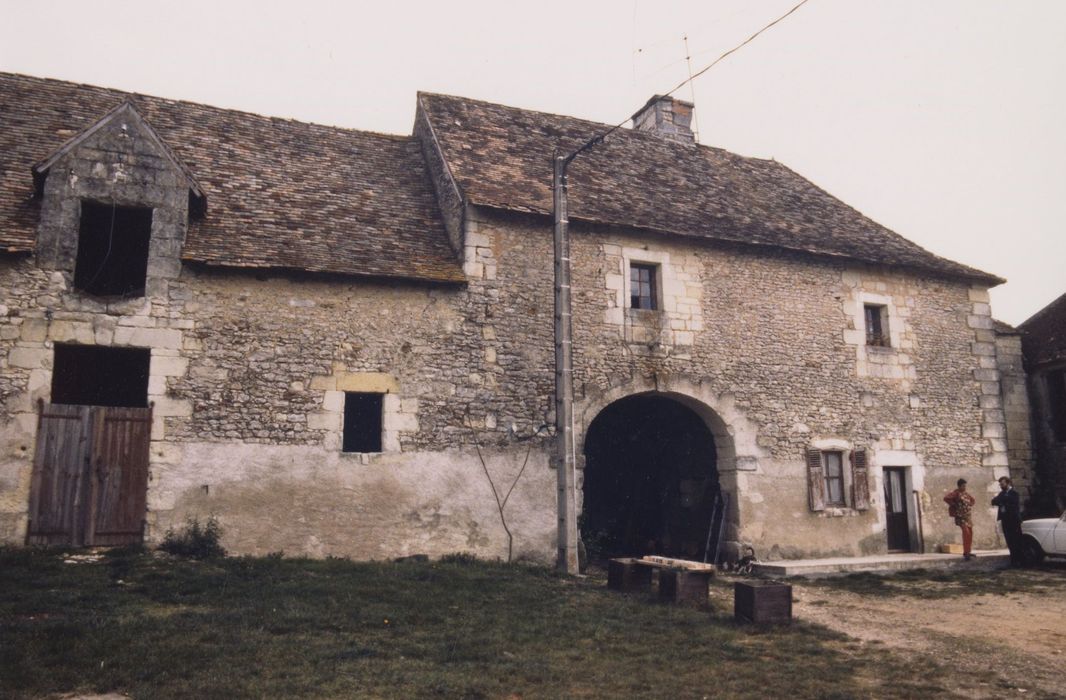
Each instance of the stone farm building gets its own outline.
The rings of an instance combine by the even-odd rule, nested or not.
[[[1049,515],[1058,515],[1066,506],[1066,294],[1063,294],[1019,326],[1031,406],[1033,474],[1039,487],[1034,510],[1039,510]]]
[[[502,496],[514,484],[505,511],[516,557],[554,561],[558,526],[552,431],[554,382],[551,158],[603,131],[602,124],[444,95],[418,94],[412,136],[395,136],[320,126],[59,81],[0,75],[0,542],[110,544],[145,538],[152,543],[190,517],[218,516],[230,551],[384,558],[421,553],[507,556],[507,539],[486,470]],[[570,172],[577,491],[582,537],[595,551],[703,556],[714,504],[726,502],[722,550],[730,557],[750,544],[763,559],[926,550],[958,536],[940,497],[964,476],[980,499],[1010,467],[988,288],[1002,279],[936,256],[860,214],[780,163],[695,144],[688,126],[691,104],[654,97],[633,122],[575,161]],[[975,515],[978,546],[996,544],[992,510],[982,506]]]

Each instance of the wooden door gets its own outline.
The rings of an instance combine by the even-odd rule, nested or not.
[[[30,520],[27,535],[27,544],[96,545],[119,545],[141,542],[146,505],[151,409],[50,404],[41,403],[30,500]]]
[[[151,414],[151,408],[97,407],[94,412],[91,456],[93,493],[89,501],[91,509],[89,516],[90,529],[89,538],[94,545],[120,545],[140,542],[142,538],[146,504]]]
[[[905,484],[905,468],[893,467],[885,467],[884,472],[884,480],[886,524],[888,547],[889,552],[910,552],[910,535]]]
[[[55,544],[78,545],[84,544],[85,521],[83,505],[88,497],[88,444],[90,436],[90,406],[40,404],[37,437],[31,486],[31,495],[27,544]]]

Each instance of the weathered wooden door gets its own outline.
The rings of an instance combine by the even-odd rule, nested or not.
[[[905,468],[887,467],[884,470],[884,482],[887,541],[888,551],[910,551],[910,536],[905,485]]]
[[[27,544],[122,545],[141,541],[146,507],[151,408],[138,408],[41,404],[36,451],[31,488],[30,519],[27,537]]]

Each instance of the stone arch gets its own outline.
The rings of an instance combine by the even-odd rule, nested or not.
[[[756,471],[763,453],[756,442],[757,430],[736,406],[732,394],[718,394],[698,380],[679,375],[638,377],[604,391],[589,395],[577,404],[575,414],[575,438],[578,446],[579,488],[579,507],[584,508],[584,481],[589,434],[595,421],[610,407],[626,399],[636,397],[655,397],[670,400],[688,409],[697,416],[713,438],[715,467],[719,486],[730,497],[724,533],[723,553],[726,558],[737,557],[739,533],[743,514],[740,496],[744,486],[744,472]]]

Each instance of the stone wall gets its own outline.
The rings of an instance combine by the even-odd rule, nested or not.
[[[1007,448],[1010,475],[1017,490],[1022,493],[1026,502],[1031,501],[1033,494],[1033,473],[1032,440],[1030,417],[1030,407],[1020,334],[1015,331],[996,330],[996,360],[1001,390],[1002,406],[1006,428]]]
[[[154,402],[148,520],[150,540],[191,516],[219,515],[233,551],[348,555],[363,558],[460,551],[503,557],[507,549],[491,486],[503,492],[522,473],[507,510],[517,554],[546,561],[554,559],[555,479],[549,464],[553,382],[551,224],[545,219],[466,209],[460,246],[469,283],[461,287],[211,270],[178,265],[187,198],[181,179],[107,166],[107,162],[133,163],[129,144],[120,140],[116,151],[75,154],[47,178],[40,260],[5,260],[1,268],[0,391],[5,401],[0,443],[0,538],[15,543],[24,537],[37,399],[48,399],[55,342],[151,348],[149,398]],[[911,515],[912,545],[928,548],[958,536],[939,499],[962,476],[980,496],[1007,467],[1006,431],[986,291],[963,283],[830,261],[575,225],[573,242],[575,395],[579,448],[590,422],[611,402],[635,393],[658,392],[691,406],[708,424],[717,441],[721,482],[734,496],[728,535],[733,548],[751,542],[761,557],[877,553],[886,549],[881,467],[906,468],[908,496],[923,512]],[[144,298],[108,302],[71,291],[69,238],[77,229],[76,204],[84,197],[109,197],[156,208],[148,289]],[[870,451],[871,508],[809,509],[804,454],[810,448]],[[357,455],[340,451],[344,391],[385,393],[382,453]],[[634,261],[659,265],[661,307],[649,313],[627,309],[628,265]],[[862,305],[872,300],[887,307],[891,347],[870,349],[863,343]],[[995,544],[988,508],[977,512],[978,544]],[[174,188],[148,192],[148,175]],[[143,192],[122,189],[139,176]]]
[[[913,547],[930,549],[958,535],[940,499],[960,476],[968,479],[981,500],[1007,466],[1005,433],[986,290],[958,282],[780,254],[767,254],[575,226],[573,245],[575,376],[579,442],[607,398],[654,390],[694,400],[725,423],[724,436],[737,460],[721,476],[738,497],[734,520],[736,541],[752,542],[763,556],[848,555],[886,551],[881,467],[906,467]],[[482,245],[492,252],[496,281],[505,300],[527,289],[530,315],[550,299],[550,230],[541,222],[480,212],[472,218]],[[808,506],[803,451],[819,442],[871,450],[870,510],[841,508],[813,514]],[[628,261],[660,263],[668,306],[642,320],[622,307]],[[862,302],[870,298],[890,304],[891,348],[871,348],[860,345]],[[526,319],[509,318],[496,325],[499,339],[529,338]],[[978,543],[984,547],[997,543],[989,508],[977,511]],[[547,364],[549,344],[517,342]],[[921,503],[921,534],[914,506]]]

